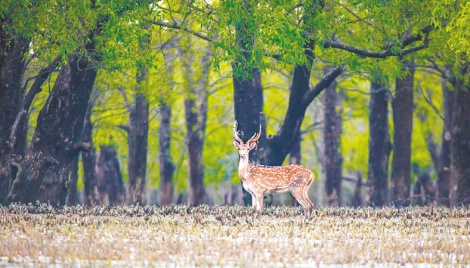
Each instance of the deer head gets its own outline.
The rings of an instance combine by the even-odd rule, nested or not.
[[[237,121],[235,121],[233,125],[233,132],[235,140],[234,142],[233,140],[233,144],[239,151],[240,158],[244,160],[244,159],[248,158],[249,151],[253,149],[257,146],[259,138],[260,138],[261,134],[261,124],[260,126],[260,130],[257,134],[256,132],[245,144],[243,141],[239,136],[239,132],[237,129]]]

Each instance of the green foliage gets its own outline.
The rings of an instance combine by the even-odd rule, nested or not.
[[[370,83],[354,78],[347,79],[338,84],[338,87],[343,89],[343,102],[341,106],[343,111],[342,115],[343,123],[343,131],[341,137],[340,151],[343,157],[343,172],[347,174],[354,174],[359,170],[363,175],[367,174],[368,162],[368,146],[369,130],[368,126],[369,122],[369,114],[368,110],[370,94],[369,95]]]

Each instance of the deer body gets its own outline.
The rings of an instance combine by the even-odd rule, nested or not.
[[[271,166],[251,165],[249,162],[249,151],[255,148],[260,135],[260,133],[254,135],[250,140],[245,143],[239,138],[236,129],[237,125],[235,121],[234,126],[234,138],[235,136],[234,146],[238,148],[240,159],[238,171],[244,188],[251,194],[253,205],[257,210],[262,211],[263,207],[263,196],[270,193],[278,193],[290,191],[294,197],[304,209],[307,219],[310,219],[313,204],[308,197],[308,191],[314,179],[313,173],[309,170],[299,165],[277,166]]]

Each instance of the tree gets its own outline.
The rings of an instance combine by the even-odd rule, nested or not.
[[[186,136],[186,142],[189,159],[189,180],[190,188],[189,205],[196,206],[203,203],[205,194],[204,179],[204,174],[202,158],[206,127],[207,115],[208,89],[209,79],[209,73],[211,50],[210,46],[204,49],[202,55],[196,55],[197,44],[188,39],[188,46],[183,53],[184,56],[183,63],[185,71],[188,75],[184,82],[185,98],[184,102],[185,108]],[[200,67],[192,69],[190,65],[193,61],[200,62]]]
[[[98,188],[98,182],[95,168],[96,164],[96,152],[93,141],[92,137],[93,127],[93,123],[91,117],[92,113],[92,109],[96,100],[97,96],[97,91],[94,91],[95,95],[90,101],[87,107],[84,125],[82,133],[82,140],[90,145],[90,149],[87,151],[81,151],[81,158],[83,166],[84,178],[84,194],[85,198],[84,203],[89,206],[97,205],[100,201],[100,198]]]
[[[0,204],[5,200],[12,181],[11,176],[12,171],[10,165],[15,143],[16,132],[20,127],[18,125],[19,115],[22,110],[21,106],[24,89],[21,84],[23,79],[25,64],[25,59],[24,55],[28,49],[30,39],[22,34],[20,29],[15,31],[14,26],[20,22],[21,18],[18,14],[28,9],[20,3],[8,3],[6,10],[0,10],[0,120],[3,122],[0,125]]]
[[[173,197],[173,176],[175,169],[170,149],[171,143],[171,125],[172,104],[168,98],[164,98],[162,97],[160,101],[160,117],[159,140],[159,150],[160,180],[160,205],[167,205],[171,204]],[[175,84],[173,74],[174,76],[174,69],[176,54],[174,51],[176,50],[175,46],[177,42],[169,42],[164,45],[163,49],[166,51],[164,55],[164,60],[167,70],[166,68],[164,79],[164,85],[169,86],[169,90],[173,89]],[[164,88],[161,93],[166,92]]]
[[[342,202],[341,200],[342,196],[341,186],[342,178],[342,157],[339,151],[340,141],[340,136],[342,133],[342,119],[341,110],[337,107],[341,106],[341,97],[337,89],[337,82],[333,81],[324,93],[324,128],[323,132],[324,146],[324,160],[326,180],[326,192],[328,205],[333,206],[340,206]],[[325,67],[323,72],[327,73],[332,68]]]
[[[468,89],[468,84],[461,79],[457,79],[455,86],[455,96],[452,119],[451,144],[451,165],[450,167],[451,189],[453,189],[450,194],[452,205],[470,205],[470,167],[468,164],[468,159],[470,159],[470,106],[467,104],[470,103],[470,92]],[[468,62],[459,67],[459,71],[460,75],[464,76],[468,75],[470,64]]]
[[[138,203],[142,205],[146,203],[145,196],[146,182],[146,172],[148,148],[149,110],[149,104],[146,96],[142,89],[142,85],[147,71],[142,69],[136,78],[137,82],[137,90],[134,96],[134,102],[129,109],[128,143],[129,153],[128,167],[129,203],[134,204]]]
[[[450,205],[468,205],[470,202],[470,169],[466,163],[470,154],[470,146],[468,146],[468,140],[470,140],[469,123],[470,111],[467,106],[470,96],[468,89],[469,85],[469,61],[468,54],[469,50],[468,41],[468,23],[470,20],[470,4],[457,4],[453,1],[442,1],[435,10],[433,22],[436,26],[445,29],[442,34],[450,53],[444,53],[444,57],[438,58],[444,61],[444,66],[452,65],[450,80],[454,90],[453,102],[449,93],[443,97],[447,106],[444,111],[452,114],[446,118],[452,122],[444,125],[443,145],[449,145],[449,128],[450,130],[450,186],[447,182],[446,173],[442,172],[442,177],[439,181],[439,186],[443,186],[443,190],[439,189],[440,194],[446,194],[447,186],[449,186]],[[443,162],[447,164],[449,159],[447,155],[443,155]],[[447,72],[439,72],[445,77]],[[434,62],[433,67],[439,67]],[[451,112],[446,110],[451,108]]]
[[[97,72],[95,68],[89,68],[90,61],[77,54],[69,58],[69,63],[61,69],[52,91],[38,117],[38,126],[35,131],[31,145],[25,158],[21,163],[16,164],[18,170],[8,197],[8,202],[34,202],[40,198],[39,192],[49,168],[54,165],[57,169],[50,176],[55,187],[51,189],[53,193],[47,194],[48,198],[53,196],[59,198],[53,200],[64,205],[67,191],[69,165],[79,151],[89,149],[88,145],[80,141],[86,110],[82,108],[87,106],[91,91]],[[88,52],[92,53],[96,47],[92,41],[84,45]],[[47,192],[50,188],[43,188]],[[94,40],[92,34],[90,40]]]
[[[411,195],[411,140],[413,121],[414,69],[415,68],[413,62],[404,62],[403,66],[406,76],[402,78],[397,78],[395,85],[395,95],[392,103],[393,119],[394,127],[392,171],[391,180],[391,200],[403,204]]]
[[[437,171],[438,175],[438,193],[437,197],[439,203],[446,206],[450,205],[449,199],[450,195],[450,176],[451,154],[451,135],[453,119],[453,104],[455,100],[455,91],[448,88],[446,79],[442,79],[442,88],[444,95],[444,127],[442,133],[442,140]]]
[[[103,146],[103,144],[100,148],[100,152],[96,162],[96,168],[95,166],[97,176],[100,205],[110,206],[121,205],[125,203],[126,199],[126,189],[121,172],[119,163],[116,157],[117,153],[113,145]]]
[[[34,38],[31,49],[41,51],[41,54],[48,55],[60,52],[63,65],[54,85],[53,89],[39,115],[33,139],[24,160],[17,160],[12,164],[18,169],[12,176],[14,180],[9,194],[8,201],[33,202],[37,200],[49,200],[55,204],[64,204],[69,181],[70,165],[78,151],[90,148],[86,144],[81,142],[80,138],[87,106],[93,84],[97,74],[97,63],[104,62],[108,63],[114,54],[110,53],[102,54],[98,52],[107,41],[100,37],[116,32],[110,31],[110,21],[121,20],[126,12],[141,7],[132,3],[120,3],[112,1],[99,5],[94,1],[75,1],[68,3],[65,9],[59,3],[44,1],[37,5],[38,21],[28,19],[26,25],[33,25],[31,34]],[[42,185],[45,180],[51,183],[49,188]],[[34,34],[40,28],[42,34]],[[51,128],[57,132],[51,134]],[[70,27],[61,27],[66,24]],[[39,20],[42,25],[38,27]]]
[[[370,132],[369,141],[368,179],[370,185],[368,196],[369,194],[369,205],[378,206],[383,206],[387,204],[388,200],[388,171],[389,155],[391,151],[391,144],[389,138],[388,115],[388,99],[389,92],[386,86],[379,84],[379,81],[375,81],[371,83],[371,91],[369,111],[369,128]]]

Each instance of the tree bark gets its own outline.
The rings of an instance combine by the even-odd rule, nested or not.
[[[450,195],[451,199],[451,205],[459,206],[460,205],[468,206],[470,203],[470,164],[469,166],[470,153],[470,92],[467,87],[461,79],[457,79],[455,86],[455,99],[454,103],[451,140],[451,164],[450,168],[451,186],[451,191]],[[469,66],[470,64],[466,64],[460,68],[460,76],[468,75]]]
[[[4,28],[8,22],[8,17],[0,18],[0,123],[0,204],[5,201],[12,182],[11,177],[17,172],[16,168],[11,168],[11,159],[14,149],[16,133],[19,127],[18,120],[21,115],[22,109],[22,103],[24,95],[24,89],[21,84],[23,78],[25,65],[24,56],[29,46],[29,40],[20,36],[16,37],[12,34],[6,32]]]
[[[371,82],[371,93],[369,111],[369,128],[370,132],[369,137],[369,149],[368,172],[369,200],[368,204],[374,206],[383,206],[387,204],[388,200],[388,170],[389,156],[391,149],[391,144],[389,139],[388,126],[388,97],[389,93],[386,87],[381,85],[376,81]]]
[[[77,155],[70,164],[70,180],[69,178],[70,184],[68,188],[68,191],[66,199],[66,204],[72,206],[74,206],[80,204],[80,197],[79,192],[77,188],[78,177],[78,165],[79,159],[78,155]]]
[[[100,146],[100,153],[98,158],[96,162],[96,172],[98,183],[98,188],[100,199],[100,205],[112,206],[121,205],[125,203],[126,195],[126,191],[119,163],[116,157],[117,153],[113,145],[109,145],[107,146]]]
[[[149,112],[149,104],[147,99],[141,89],[138,89],[135,95],[135,99],[133,105],[130,109],[129,123],[128,140],[129,151],[128,160],[128,174],[129,196],[129,204],[137,204],[144,205],[146,202],[145,198],[146,184],[146,171],[148,147]],[[137,87],[142,87],[142,81],[146,75],[146,71],[142,70],[137,79],[138,84]]]
[[[95,169],[96,161],[96,151],[94,146],[92,137],[93,129],[93,122],[91,121],[92,109],[94,103],[94,99],[92,99],[87,106],[85,121],[82,134],[82,140],[90,145],[90,150],[81,152],[81,158],[83,166],[84,176],[84,192],[85,204],[89,206],[93,206],[99,204],[100,199],[98,189],[98,182]]]
[[[354,194],[354,196],[352,204],[355,207],[361,207],[363,204],[362,191],[363,181],[362,174],[359,170],[357,173],[357,175],[356,186]]]
[[[451,138],[453,118],[453,113],[456,91],[454,90],[450,90],[447,85],[447,80],[441,79],[444,98],[444,126],[442,134],[441,150],[440,150],[438,166],[437,165],[436,170],[438,175],[437,184],[437,200],[439,204],[445,206],[450,207],[449,197],[450,199],[450,176],[451,154]],[[454,82],[455,85],[455,79],[452,79]]]
[[[393,118],[394,126],[394,140],[391,179],[391,199],[395,202],[399,202],[401,205],[409,205],[409,201],[405,204],[405,200],[409,200],[411,194],[411,141],[413,121],[414,69],[414,64],[411,62],[403,62],[403,70],[409,73],[403,78],[396,78],[396,90],[395,97],[392,103]]]
[[[160,197],[161,195],[160,203],[162,206],[171,204],[173,197],[173,175],[175,168],[171,154],[170,150],[171,134],[171,129],[170,125],[171,121],[171,114],[172,110],[170,106],[163,102],[160,106],[160,119],[159,142],[159,151],[160,173]]]
[[[340,136],[342,132],[342,124],[341,111],[337,112],[339,106],[341,106],[338,99],[339,95],[336,88],[338,83],[334,80],[325,91],[324,96],[324,130],[323,134],[324,138],[324,160],[326,180],[326,189],[327,201],[329,206],[341,206],[341,201],[342,161],[342,157],[339,151],[340,147]],[[329,67],[324,67],[324,73],[327,73],[332,69]]]

